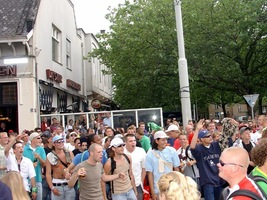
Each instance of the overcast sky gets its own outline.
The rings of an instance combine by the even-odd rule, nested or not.
[[[100,32],[100,30],[108,30],[109,25],[109,21],[105,19],[105,15],[109,13],[108,8],[110,6],[113,8],[117,8],[118,4],[122,4],[126,1],[124,0],[72,0],[72,1],[74,5],[76,18],[77,26],[79,28],[83,28],[86,33],[91,33],[95,34]]]

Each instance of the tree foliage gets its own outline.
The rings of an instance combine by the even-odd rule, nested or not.
[[[187,56],[189,61],[190,71],[194,81],[201,83],[204,87],[208,86],[219,91],[229,91],[240,96],[247,94],[259,93],[262,95],[266,95],[265,85],[266,83],[265,75],[267,71],[267,21],[266,0],[256,0],[252,1],[244,0],[220,0],[218,1],[204,0],[199,1],[195,0],[185,0],[183,4],[184,16],[185,35],[187,47]]]
[[[266,0],[217,0],[183,0],[182,6],[186,53],[189,69],[191,95],[194,101],[198,100],[204,104],[218,102],[224,102],[228,100],[236,99],[236,95],[241,96],[245,94],[260,93],[263,97],[266,93],[264,86],[266,83],[265,74],[267,70],[267,23]],[[107,18],[112,24],[108,33],[97,35],[100,47],[88,55],[88,60],[92,57],[98,57],[110,70],[115,88],[114,101],[123,108],[162,107],[166,110],[177,110],[179,106],[179,84],[177,60],[178,55],[174,8],[173,0],[139,0],[131,4],[127,1],[116,9],[111,10]]]

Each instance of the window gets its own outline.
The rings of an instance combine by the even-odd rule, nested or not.
[[[61,49],[60,47],[61,43],[60,45],[61,39],[61,33],[54,25],[52,28],[52,59],[57,62],[60,63],[61,61],[61,51],[60,53]]]
[[[15,84],[3,84],[2,87],[2,104],[8,105],[12,105],[13,103],[13,105],[17,104],[17,85]]]
[[[71,44],[70,40],[66,39],[66,67],[69,69],[71,69]]]

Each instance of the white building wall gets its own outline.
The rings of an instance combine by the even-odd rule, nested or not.
[[[92,82],[87,85],[91,85],[93,91],[97,93],[106,98],[111,99],[112,93],[112,88],[111,75],[104,75],[102,72],[102,70],[107,70],[107,67],[102,64],[101,63],[97,58],[93,58],[87,63],[87,67],[91,69],[91,72],[92,76],[91,80],[86,80]],[[88,33],[85,37],[85,41],[87,45],[87,52],[92,51],[97,48],[99,48],[98,42],[94,36],[95,35],[89,34]]]
[[[40,7],[37,18],[34,37],[35,37],[35,47],[42,50],[37,59],[38,63],[39,79],[46,80],[45,70],[50,69],[63,76],[62,83],[54,83],[54,87],[65,90],[70,93],[77,94],[77,91],[67,87],[66,84],[66,79],[70,79],[74,81],[82,86],[81,91],[78,92],[79,95],[84,95],[83,80],[82,60],[81,49],[82,42],[79,36],[77,35],[73,4],[69,1],[65,0],[57,0],[55,5],[55,0],[48,0],[44,1],[41,1]],[[60,64],[52,60],[52,25],[56,26],[61,32],[61,57]],[[71,43],[71,69],[67,69],[66,64],[66,39],[69,39]]]
[[[39,104],[39,90],[36,88],[46,89],[50,87],[53,92],[53,107],[58,107],[57,102],[57,92],[68,93],[68,98],[67,105],[72,104],[72,97],[79,97],[83,99],[89,98],[93,92],[98,94],[103,97],[110,99],[112,94],[111,79],[111,75],[103,75],[101,71],[105,66],[101,65],[98,59],[94,58],[93,61],[87,61],[82,58],[95,48],[98,48],[98,44],[95,38],[92,34],[85,34],[82,29],[77,30],[75,19],[74,7],[70,0],[41,0],[36,20],[34,24],[33,35],[29,42],[31,51],[28,64],[17,64],[17,77],[2,79],[0,83],[9,82],[16,82],[18,90],[18,131],[20,132],[25,129],[33,129],[40,125],[38,108]],[[61,47],[61,59],[59,63],[52,60],[52,27],[53,25],[61,31],[60,49]],[[46,69],[49,69],[61,75],[62,77],[62,83],[58,83],[54,81],[47,79],[46,74]],[[70,40],[71,44],[71,69],[66,68],[66,39]],[[81,85],[80,91],[67,87],[66,82],[67,78]],[[53,83],[53,86],[47,86],[39,84],[39,80],[43,80],[49,83]],[[19,47],[21,51],[25,53],[25,48]],[[0,59],[0,64],[3,64],[3,60]],[[36,75],[35,66],[38,70]]]

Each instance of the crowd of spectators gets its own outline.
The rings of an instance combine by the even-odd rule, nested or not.
[[[140,122],[137,127],[133,124],[129,124],[127,129],[121,128],[113,130],[110,115],[106,113],[105,120],[98,124],[97,128],[88,126],[86,116],[82,115],[78,120],[70,119],[64,127],[57,118],[52,118],[51,121],[44,117],[40,126],[32,130],[25,130],[21,133],[5,130],[0,133],[0,192],[5,192],[5,199],[24,200],[28,199],[39,200],[59,200],[63,199],[74,200],[78,199],[85,200],[106,200],[110,199],[117,200],[122,199],[137,200],[150,199],[154,200],[165,199],[204,199],[208,200],[227,199],[251,199],[251,195],[255,195],[254,198],[265,199],[267,194],[267,118],[264,114],[257,117],[252,121],[239,122],[231,118],[226,118],[221,121],[215,120],[202,119],[197,122],[190,120],[185,128],[175,119],[168,118],[165,127],[150,128],[145,122]],[[249,195],[245,190],[251,190]]]

